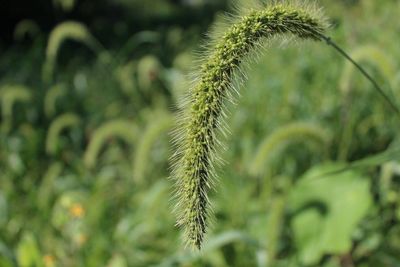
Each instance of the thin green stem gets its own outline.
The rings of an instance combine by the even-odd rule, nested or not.
[[[361,65],[351,58],[352,57],[348,54],[340,47],[329,37],[322,34],[323,33],[315,32],[316,36],[317,35],[329,45],[332,47],[350,62],[360,71],[363,76],[369,80],[378,92],[385,100],[396,113],[399,118],[400,118],[400,111],[398,107],[396,105],[378,84],[375,80]]]

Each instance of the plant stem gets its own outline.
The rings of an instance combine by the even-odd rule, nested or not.
[[[372,77],[363,67],[354,60],[353,60],[349,54],[348,54],[340,47],[329,37],[322,34],[323,33],[316,32],[315,34],[317,35],[323,40],[330,46],[332,47],[350,62],[360,71],[363,76],[369,80],[378,92],[385,100],[396,113],[399,118],[400,118],[400,111],[398,107],[395,104]]]

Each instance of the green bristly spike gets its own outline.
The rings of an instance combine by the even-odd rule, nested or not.
[[[226,102],[234,102],[234,96],[237,91],[233,84],[238,78],[241,64],[244,60],[248,59],[252,52],[258,52],[263,41],[277,36],[290,34],[302,40],[325,41],[343,54],[347,55],[332,42],[329,38],[324,35],[327,25],[325,18],[315,7],[310,7],[303,4],[294,4],[286,2],[278,3],[276,2],[270,6],[249,10],[246,15],[240,18],[230,26],[224,34],[216,38],[214,43],[207,52],[204,60],[186,98],[180,104],[181,112],[178,117],[174,140],[176,150],[172,158],[173,168],[171,176],[176,182],[176,201],[177,225],[183,228],[185,242],[188,246],[200,249],[208,226],[208,218],[210,214],[210,204],[208,198],[208,192],[213,184],[214,167],[219,160],[216,152],[222,149],[217,137],[220,133],[225,134],[223,120],[225,116]],[[386,96],[377,85],[379,92]],[[366,71],[362,70],[364,76]]]

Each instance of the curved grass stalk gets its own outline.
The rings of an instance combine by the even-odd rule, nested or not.
[[[46,53],[46,60],[43,69],[43,77],[44,81],[49,82],[53,77],[55,67],[57,59],[58,54],[63,43],[67,40],[73,40],[82,43],[86,45],[92,50],[98,54],[103,50],[102,46],[92,35],[87,27],[81,23],[73,21],[67,21],[58,25],[53,29],[51,33],[47,44]]]
[[[123,59],[131,57],[131,53],[142,44],[154,44],[158,43],[161,37],[159,33],[158,32],[150,31],[142,31],[135,34],[128,39],[121,49],[120,49],[115,57],[116,62],[123,60]]]
[[[266,229],[267,231],[267,242],[266,247],[267,249],[266,254],[268,258],[268,266],[271,266],[275,262],[278,255],[279,249],[279,242],[283,227],[284,223],[285,210],[287,205],[289,191],[292,189],[291,178],[284,176],[279,176],[274,179],[278,181],[277,192],[275,192],[271,199],[271,203],[269,209],[269,213],[267,225]]]
[[[349,163],[344,167],[338,168],[329,172],[323,174],[323,175],[312,177],[312,179],[318,179],[350,170],[356,169],[361,170],[367,168],[374,167],[378,167],[384,164],[400,157],[400,147],[399,142],[395,141],[384,151],[374,155],[365,157],[361,159],[353,161]]]
[[[398,163],[394,161],[390,161],[383,164],[381,166],[379,181],[379,190],[381,202],[383,202],[383,204],[389,204],[393,201],[393,187],[392,183],[393,178],[396,173],[396,171],[395,173],[396,166],[396,164],[398,169]],[[397,198],[395,197],[394,197],[395,200]]]
[[[43,212],[45,212],[49,210],[50,200],[54,192],[54,184],[56,179],[60,176],[62,172],[64,167],[62,163],[60,162],[56,162],[52,164],[51,164],[43,176],[41,184],[38,190],[38,195],[41,196],[37,198],[38,206],[42,211]]]
[[[67,12],[71,11],[74,7],[76,3],[76,0],[53,0],[53,5],[56,7],[60,8],[65,11]]]
[[[391,97],[386,94],[384,90],[383,90],[372,76],[358,63],[348,54],[334,42],[333,42],[331,38],[318,33],[321,39],[325,41],[327,45],[328,45],[332,47],[342,56],[358,70],[360,74],[370,82],[373,86],[375,90],[376,90],[389,106],[395,113],[398,118],[400,118],[400,110],[395,101],[392,101]]]
[[[5,132],[8,132],[12,126],[13,111],[13,107],[16,102],[21,102],[25,103],[29,102],[32,98],[32,94],[31,89],[25,86],[19,85],[6,85],[1,88],[0,92],[1,106],[2,119],[3,119],[2,127]]]
[[[46,139],[46,152],[50,155],[54,155],[57,151],[59,143],[59,138],[62,131],[67,128],[77,126],[81,121],[79,117],[75,114],[71,113],[68,113],[61,115],[54,120],[50,125]]]
[[[395,77],[396,71],[394,64],[390,57],[381,49],[372,45],[366,45],[360,47],[356,49],[351,53],[351,57],[358,62],[366,62],[371,64],[377,67],[382,73],[386,79],[390,82],[393,77]],[[340,79],[339,86],[340,90],[344,95],[348,95],[351,91],[351,82],[355,69],[351,62],[346,62]]]
[[[176,144],[176,151],[172,157],[173,166],[172,175],[176,182],[176,212],[178,216],[177,225],[183,227],[186,244],[200,249],[207,227],[207,219],[209,215],[209,207],[208,192],[212,184],[212,177],[215,177],[214,166],[219,160],[216,152],[222,148],[217,138],[218,134],[227,134],[222,118],[226,117],[226,101],[235,102],[234,94],[238,92],[234,85],[236,80],[241,82],[246,78],[240,68],[244,61],[249,59],[249,55],[254,55],[262,50],[262,41],[286,34],[291,34],[300,39],[309,39],[317,41],[323,41],[356,67],[395,112],[400,118],[400,111],[391,99],[368,73],[329,37],[325,36],[324,32],[327,26],[324,18],[316,8],[294,3],[284,2],[273,2],[269,7],[261,6],[248,10],[246,15],[235,21],[230,21],[229,28],[222,34],[216,34],[206,55],[204,62],[200,65],[197,77],[193,82],[186,99],[181,101],[181,110],[178,120],[178,127],[175,133],[174,144]]]
[[[222,120],[225,115],[225,101],[234,102],[234,95],[237,91],[232,84],[235,77],[240,76],[240,64],[252,54],[259,51],[263,40],[285,34],[291,34],[300,39],[320,40],[326,27],[325,18],[314,8],[294,4],[286,3],[276,3],[267,7],[249,10],[247,14],[232,24],[222,36],[217,36],[204,62],[201,66],[198,75],[190,89],[188,97],[182,104],[182,112],[178,120],[178,128],[175,134],[174,144],[178,144],[176,152],[173,156],[173,169],[172,176],[176,182],[176,191],[177,199],[176,212],[178,216],[177,224],[183,228],[186,243],[190,246],[200,248],[203,241],[207,226],[207,219],[209,215],[209,208],[208,191],[212,184],[212,177],[214,177],[214,166],[218,159],[216,152],[220,149],[217,133],[225,133]]]
[[[0,93],[0,97],[2,101],[2,112],[3,118],[12,118],[13,112],[13,107],[16,102],[27,102],[31,100],[32,96],[31,90],[27,87],[20,85],[8,85],[1,88]]]
[[[84,157],[84,163],[87,168],[91,168],[95,167],[97,159],[101,149],[108,139],[112,137],[116,137],[121,139],[125,141],[130,144],[132,144],[136,142],[138,134],[138,130],[136,126],[131,121],[120,119],[122,120],[116,120],[110,121],[106,123],[101,126],[94,132],[92,137],[85,152]]]
[[[146,92],[150,90],[155,78],[157,78],[161,69],[161,64],[157,57],[156,57],[152,55],[146,55],[140,59],[137,66],[138,84],[140,89],[144,92]]]
[[[134,77],[134,74],[136,70],[136,62],[134,61],[129,61],[128,63],[120,67],[115,71],[115,75],[118,81],[123,92],[127,95],[132,96],[136,88]]]
[[[38,34],[40,33],[40,29],[36,22],[32,20],[28,19],[24,19],[19,22],[18,23],[15,27],[14,32],[14,39],[17,40],[21,40],[26,36],[28,35],[33,38],[34,37]]]
[[[342,136],[340,140],[338,158],[339,160],[344,161],[347,159],[353,137],[353,130],[354,124],[357,120],[355,112],[348,114],[351,104],[351,82],[355,69],[351,62],[346,62],[340,79],[339,86],[344,98],[344,112],[343,125],[345,125],[342,132]],[[366,45],[358,48],[351,53],[351,57],[358,62],[367,62],[377,67],[388,81],[390,85],[392,80],[395,75],[396,71],[393,63],[389,57],[380,49],[372,45]],[[390,92],[393,97],[393,92]]]
[[[377,127],[382,126],[382,122],[385,121],[385,117],[383,113],[379,112],[380,113],[377,112],[359,122],[356,128],[359,136],[366,136],[368,133],[368,131],[374,128],[379,128]]]
[[[56,102],[59,98],[67,93],[65,86],[61,84],[57,84],[57,85],[52,86],[48,91],[45,96],[44,103],[44,111],[46,116],[48,117],[52,117],[56,112]]]
[[[146,174],[146,170],[148,167],[148,163],[151,149],[156,141],[164,134],[171,129],[172,123],[173,122],[172,117],[168,114],[162,113],[160,114],[156,113],[153,118],[149,120],[150,122],[142,136],[142,137],[138,142],[138,146],[135,151],[134,157],[133,170],[133,175],[135,182],[142,183]]]
[[[329,146],[330,140],[330,135],[324,128],[314,124],[309,123],[295,122],[297,123],[292,123],[279,128],[265,138],[251,162],[249,169],[250,175],[259,176],[263,174],[268,166],[268,162],[272,155],[276,154],[277,150],[281,150],[291,143],[302,141],[307,142],[311,141],[321,145],[320,147],[325,150]]]

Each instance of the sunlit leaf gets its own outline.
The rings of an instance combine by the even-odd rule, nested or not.
[[[324,177],[317,179],[312,178],[340,167],[338,164],[328,164],[330,165],[317,166],[305,174],[296,185],[290,195],[290,205],[293,215],[291,222],[294,234],[295,245],[299,251],[300,261],[306,264],[315,264],[326,254],[340,254],[350,251],[352,244],[352,235],[358,224],[367,213],[372,201],[369,191],[370,185],[368,178],[356,171],[346,171]]]

